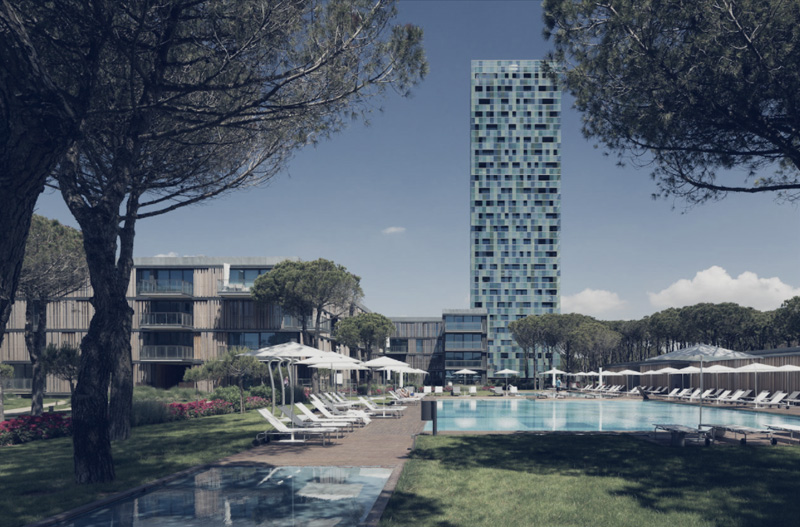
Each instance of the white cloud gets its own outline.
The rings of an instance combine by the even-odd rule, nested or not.
[[[561,313],[577,313],[598,318],[609,318],[609,315],[625,306],[626,302],[620,299],[617,293],[603,290],[596,290],[587,288],[577,294],[568,296],[563,296],[561,300]]]
[[[778,308],[784,300],[800,294],[800,290],[782,282],[779,278],[759,278],[755,273],[747,271],[734,278],[730,276],[726,270],[718,266],[713,266],[697,273],[692,280],[682,279],[675,282],[665,289],[657,293],[648,293],[651,305],[659,309],[671,307],[682,307],[704,302],[711,303],[731,302],[761,310],[770,310]]]
[[[178,257],[178,253],[177,253],[173,251],[165,254],[157,254],[153,257],[172,257],[170,258]]]
[[[393,226],[383,229],[381,232],[388,235],[395,234],[404,233],[407,229],[404,227]]]

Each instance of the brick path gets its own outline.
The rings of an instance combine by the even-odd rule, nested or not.
[[[421,405],[417,404],[408,407],[401,418],[374,418],[369,425],[344,434],[342,438],[333,438],[331,443],[325,446],[318,440],[311,440],[305,443],[282,443],[275,441],[225,458],[217,463],[221,465],[240,464],[251,465],[260,463],[276,466],[371,466],[393,468],[392,474],[364,523],[365,526],[376,526],[395,488],[404,464],[413,446],[415,435],[421,433],[425,424],[421,419]]]

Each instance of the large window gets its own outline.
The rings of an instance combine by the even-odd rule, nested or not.
[[[263,268],[231,268],[230,271],[228,283],[231,285],[242,285],[247,288],[252,287],[256,278],[261,275],[269,271],[269,269]]]
[[[175,292],[188,294],[192,294],[193,288],[193,269],[137,269],[137,294],[146,293],[168,293]]]
[[[452,334],[448,333],[445,337],[445,350],[470,349],[482,349],[482,334]]]
[[[481,331],[483,327],[482,321],[483,317],[479,316],[445,315],[445,325],[447,331]]]

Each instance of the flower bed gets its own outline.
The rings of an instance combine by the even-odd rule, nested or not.
[[[170,414],[174,420],[188,419],[207,416],[233,413],[233,404],[222,400],[201,400],[199,401],[184,403],[170,403],[168,407]]]
[[[22,415],[16,418],[0,422],[0,446],[18,444],[41,439],[47,439],[71,435],[71,418],[58,413],[46,413],[39,416]]]

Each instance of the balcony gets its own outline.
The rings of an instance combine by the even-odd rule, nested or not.
[[[450,370],[470,369],[477,370],[487,370],[487,365],[485,360],[446,360],[445,363],[445,369]]]
[[[486,348],[483,342],[445,342],[445,351],[460,351],[469,350],[484,351]]]
[[[146,313],[141,315],[140,328],[159,329],[193,329],[193,315],[187,313],[171,312],[169,313]]]
[[[445,332],[481,332],[485,331],[484,325],[480,322],[447,322],[445,325]]]
[[[140,351],[139,358],[143,361],[185,361],[194,359],[194,350],[192,346],[168,345],[152,345],[148,346],[143,346]]]
[[[237,282],[231,283],[224,280],[217,280],[217,292],[219,296],[240,297],[249,297],[252,283],[245,283]]]
[[[143,280],[137,282],[136,286],[137,294],[142,296],[163,297],[189,297],[193,296],[193,283],[181,280]]]
[[[9,378],[2,381],[5,389],[12,391],[23,391],[30,392],[32,388],[32,378]]]

